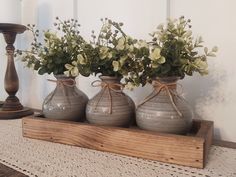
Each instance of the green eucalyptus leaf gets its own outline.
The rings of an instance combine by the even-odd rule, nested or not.
[[[164,74],[168,73],[171,69],[171,66],[169,64],[165,64],[161,66],[161,73]]]
[[[38,70],[41,66],[39,61],[37,62],[36,62],[34,66],[34,70]]]
[[[38,71],[38,74],[42,75],[46,73],[47,73],[47,69],[45,67],[41,67]]]
[[[211,52],[207,54],[207,56],[214,57],[216,57],[216,54],[213,53]]]
[[[215,46],[212,48],[212,52],[217,52],[218,50],[218,48],[219,47]]]

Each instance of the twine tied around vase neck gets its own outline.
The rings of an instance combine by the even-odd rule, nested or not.
[[[118,83],[109,83],[104,81],[98,80],[96,80],[91,83],[91,86],[96,87],[102,87],[102,90],[99,98],[95,106],[95,110],[96,109],[100,101],[103,96],[105,91],[106,91],[106,89],[108,90],[109,102],[109,109],[108,113],[111,114],[112,114],[112,98],[111,91],[113,91],[117,93],[119,93],[123,95],[123,92],[122,91],[124,87],[122,84]]]
[[[56,79],[58,80],[47,79],[47,81],[55,83],[60,87],[62,88],[64,96],[67,98],[67,102],[70,104],[71,104],[69,99],[70,98],[66,97],[66,91],[65,86],[72,88],[76,86],[76,83],[74,79],[68,78],[70,79]],[[55,94],[55,91],[54,91],[50,98],[51,99],[48,99],[46,103],[49,103],[47,102],[51,101]]]
[[[144,99],[144,101],[139,104],[138,107],[142,105],[156,96],[160,94],[162,90],[165,90],[168,96],[173,107],[179,116],[182,117],[183,115],[177,107],[174,101],[173,96],[176,96],[181,99],[183,98],[179,97],[177,93],[172,90],[176,90],[177,86],[177,83],[175,82],[167,83],[163,83],[159,81],[155,80],[152,82],[153,88],[154,86],[154,91]],[[152,96],[153,92],[155,92],[154,96],[153,94]]]
[[[56,79],[58,80],[46,79],[50,82],[58,83],[56,84],[61,87],[67,86],[70,87],[74,87],[76,84],[75,80],[70,78],[68,79]]]

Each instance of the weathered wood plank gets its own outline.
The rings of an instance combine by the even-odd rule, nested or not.
[[[205,166],[210,149],[210,148],[212,144],[213,137],[214,135],[213,122],[209,121],[201,120],[195,120],[195,121],[198,125],[199,126],[199,130],[196,135],[196,137],[200,137],[204,139],[205,140],[204,143],[204,166]]]
[[[27,118],[23,118],[23,136],[31,138],[44,140],[59,143],[77,146],[103,151],[110,152],[147,159],[155,160],[199,168],[203,168],[204,164],[204,144],[207,139],[204,137],[188,136],[164,134],[136,129],[126,128],[109,127],[97,126],[88,124],[54,120],[39,118],[33,118],[29,117]]]

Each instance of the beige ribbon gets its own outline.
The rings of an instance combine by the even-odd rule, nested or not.
[[[173,88],[174,90],[177,86],[177,84],[175,83],[162,83],[158,81],[153,81],[152,84],[154,87],[155,88],[154,91],[149,95],[144,99],[144,101],[139,104],[138,107],[142,105],[156,96],[163,90],[165,90],[168,95],[170,100],[173,107],[176,111],[180,117],[184,116],[182,114],[177,107],[174,101],[173,96],[176,96],[181,99],[183,98],[179,97],[177,93],[173,92]],[[153,92],[156,92],[154,95],[153,94],[152,96]]]
[[[75,80],[73,79],[60,79],[56,80],[46,79],[50,82],[56,83],[59,87],[62,87],[64,95],[65,97],[66,95],[66,93],[65,86],[73,88],[76,84]],[[47,103],[54,97],[55,93],[55,90],[52,95],[49,100],[45,103]],[[68,98],[67,96],[67,100],[69,104],[71,104],[69,99]]]
[[[102,87],[102,90],[99,98],[95,106],[95,110],[96,109],[106,89],[108,89],[109,100],[110,102],[109,108],[109,112],[107,113],[112,114],[112,98],[111,91],[113,91],[117,93],[119,93],[123,95],[124,93],[123,94],[122,89],[125,87],[121,84],[117,83],[108,83],[103,81],[97,80],[96,80],[91,83],[91,86],[96,87]],[[119,90],[118,90],[114,88],[119,88]]]

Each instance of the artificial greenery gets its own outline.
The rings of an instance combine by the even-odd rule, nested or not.
[[[137,40],[133,39],[125,33],[122,29],[123,23],[118,23],[106,18],[101,20],[102,26],[97,37],[92,30],[92,39],[91,43],[94,48],[93,55],[91,59],[91,72],[95,74],[99,74],[109,76],[115,76],[120,77],[127,76],[131,69],[135,70],[135,68],[140,64],[136,62],[135,55],[138,49],[135,47],[135,43],[137,43]]]
[[[190,20],[186,20],[183,16],[178,19],[172,20],[168,20],[166,25],[160,24],[154,32],[150,34],[152,38],[150,42],[143,40],[136,40],[126,34],[122,29],[123,23],[118,23],[106,18],[101,20],[102,26],[98,35],[96,36],[94,31],[92,31],[92,41],[86,42],[80,34],[78,29],[80,25],[73,19],[65,21],[56,18],[56,23],[54,24],[57,29],[57,33],[48,30],[43,33],[44,43],[39,43],[39,32],[34,25],[29,25],[28,28],[33,34],[33,39],[30,50],[18,50],[17,53],[23,56],[22,60],[27,63],[27,66],[37,70],[39,74],[63,74],[75,77],[80,74],[87,77],[91,74],[99,74],[107,76],[113,76],[123,78],[124,84],[130,89],[140,85],[144,85],[157,77],[177,77],[184,78],[186,74],[191,76],[195,71],[203,75],[208,73],[207,57],[214,57],[218,49],[214,46],[211,51],[204,47],[202,37],[194,38],[191,30]]]
[[[148,58],[150,65],[149,64],[150,69],[144,70],[149,73],[150,77],[164,77],[177,76],[183,79],[185,75],[193,76],[192,75],[195,71],[203,75],[208,74],[207,57],[214,57],[218,49],[214,46],[209,52],[208,48],[203,46],[203,41],[202,37],[194,38],[191,30],[190,19],[186,20],[183,16],[178,19],[171,20],[169,19],[166,25],[161,24],[158,26],[156,31],[151,34],[152,40],[150,43],[151,52]],[[204,52],[201,52],[201,49],[204,49]]]
[[[87,49],[84,53],[84,56],[80,58],[82,62],[78,62],[77,68],[81,65],[89,65],[90,74],[101,75],[108,76],[117,77],[121,79],[126,88],[132,89],[136,86],[138,86],[137,82],[139,81],[140,73],[143,69],[143,64],[140,59],[146,51],[141,49],[140,50],[140,46],[147,45],[144,41],[134,39],[127,35],[122,29],[123,23],[118,23],[106,18],[101,20],[102,26],[97,37],[94,31],[92,31],[92,39],[90,42],[91,45],[87,45]],[[77,66],[73,65],[75,66],[70,66],[70,69]]]
[[[79,68],[75,67],[71,68],[68,66],[75,65],[77,60],[84,54],[84,48],[86,51],[88,45],[81,35],[79,29],[80,25],[77,20],[72,19],[64,21],[61,21],[57,16],[55,24],[53,25],[57,28],[55,32],[48,30],[43,32],[43,40],[44,41],[40,42],[41,34],[38,29],[36,29],[35,25],[28,25],[28,30],[32,32],[33,36],[33,42],[32,42],[29,50],[17,50],[17,54],[22,55],[22,61],[26,63],[26,66],[38,71],[38,74],[42,75],[46,73],[50,74],[52,73],[56,75],[65,73],[71,76],[77,76],[80,68],[80,73],[87,76],[90,74],[89,70],[88,65],[84,65]]]
[[[151,34],[152,40],[144,47],[138,47],[142,51],[141,55],[137,56],[142,62],[143,70],[139,72],[139,77],[130,77],[127,81],[136,86],[140,84],[144,85],[148,82],[157,77],[176,77],[183,78],[187,75],[192,76],[194,72],[199,72],[202,76],[208,74],[208,70],[207,57],[215,57],[215,53],[218,51],[217,47],[213,47],[211,51],[206,47],[203,46],[203,41],[202,37],[194,38],[192,34],[190,22],[189,18],[187,21],[183,16],[178,19],[170,20],[169,18],[166,25],[161,24],[158,26],[156,31]],[[200,51],[203,49],[203,52]]]
[[[143,40],[138,41],[132,38],[125,33],[122,29],[123,23],[118,23],[106,18],[101,20],[102,26],[97,37],[94,31],[92,31],[90,45],[87,44],[83,49],[83,54],[78,55],[78,60],[73,62],[73,64],[66,64],[67,71],[64,73],[68,75],[69,70],[74,70],[79,67],[79,73],[81,72],[80,68],[84,66],[88,66],[88,75],[91,74],[107,76],[117,77],[121,79],[124,78],[122,81],[125,86],[130,89],[134,88],[134,86],[139,86],[136,83],[140,73],[143,69],[142,61],[140,59],[144,54],[142,53],[147,51],[143,50],[138,48],[144,44]]]

